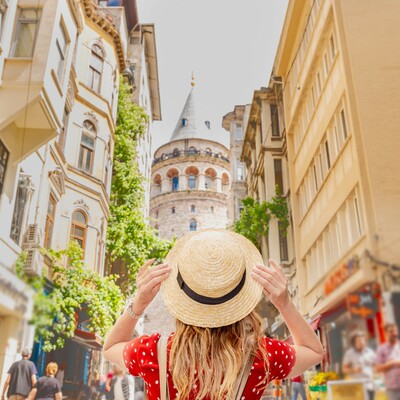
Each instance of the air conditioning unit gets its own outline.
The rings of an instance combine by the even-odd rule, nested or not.
[[[41,276],[43,267],[43,263],[44,261],[43,256],[40,252],[40,249],[36,248],[35,249],[31,249],[27,250],[27,258],[24,267],[24,272],[27,276],[34,277]]]
[[[40,236],[39,231],[38,224],[30,224],[25,234],[25,239],[22,245],[23,248],[30,248],[39,247],[40,245]]]

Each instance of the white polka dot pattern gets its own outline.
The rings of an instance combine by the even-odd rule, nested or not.
[[[263,342],[269,358],[269,374],[265,369],[262,361],[260,357],[256,357],[253,364],[249,378],[242,397],[243,400],[247,399],[256,400],[260,399],[266,385],[271,381],[275,379],[284,379],[291,371],[295,363],[296,357],[294,348],[286,343],[276,340],[264,338]],[[157,333],[150,336],[143,336],[135,339],[127,343],[123,352],[125,364],[130,373],[135,376],[140,376],[145,380],[148,392],[148,400],[159,400],[160,396],[159,377],[159,369],[157,355],[157,343],[161,335]],[[175,399],[177,395],[177,391],[173,384],[171,375],[167,373],[170,396],[171,400]],[[194,385],[192,396],[187,400],[194,400],[197,386],[198,385]],[[169,349],[173,338],[173,333],[169,340]]]

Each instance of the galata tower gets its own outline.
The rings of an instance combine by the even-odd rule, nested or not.
[[[169,142],[158,149],[155,153],[152,168],[152,179],[150,203],[150,211],[151,223],[158,231],[160,237],[168,239],[175,237],[179,238],[189,231],[211,228],[225,228],[229,226],[227,213],[230,184],[230,175],[229,150],[217,140],[218,135],[213,135],[208,121],[200,123],[196,120],[195,93],[194,82],[176,126]],[[141,333],[148,334],[156,332],[166,335],[175,330],[175,321],[164,304],[159,293],[154,300],[146,310],[143,319],[143,329]]]
[[[216,140],[210,128],[210,123],[206,121],[200,122],[196,120],[195,91],[194,82],[181,114],[169,142],[156,150],[152,167],[152,179],[150,203],[150,214],[152,226],[158,230],[160,237],[168,239],[175,237],[179,238],[189,231],[211,228],[226,228],[229,224],[227,214],[227,199],[230,187],[230,175],[229,150],[221,143]]]

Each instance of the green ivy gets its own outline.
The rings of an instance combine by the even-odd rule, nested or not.
[[[44,277],[24,278],[35,290],[34,307],[33,317],[31,322],[36,328],[36,339],[42,338],[43,342],[43,350],[47,352],[64,347],[65,339],[73,337],[76,327],[77,315],[81,310],[85,310],[89,317],[89,329],[103,337],[113,325],[119,315],[124,303],[124,299],[120,289],[116,284],[116,276],[109,276],[103,277],[87,268],[82,258],[83,254],[79,245],[73,240],[65,250],[42,250],[52,259],[52,288],[50,288],[49,293],[45,293],[46,281]],[[23,256],[21,256],[17,265],[22,264]]]
[[[249,196],[241,201],[244,207],[238,220],[234,222],[233,227],[232,227],[234,231],[241,234],[250,240],[255,245],[260,249],[260,243],[262,236],[268,236],[270,220],[272,217],[276,219],[280,222],[280,229],[282,233],[286,235],[289,222],[287,200],[281,195],[278,185],[276,188],[276,195],[270,201],[258,202]]]
[[[171,248],[171,242],[158,238],[154,229],[149,226],[143,213],[144,205],[144,179],[139,170],[137,160],[137,140],[144,135],[147,128],[148,118],[143,109],[131,101],[130,87],[121,76],[118,101],[117,122],[115,136],[114,163],[111,190],[110,216],[108,224],[107,239],[108,256],[111,261],[120,260],[126,269],[129,280],[129,287],[127,291],[132,291],[134,287],[135,276],[140,265],[152,255],[156,258],[161,258],[166,250]]]

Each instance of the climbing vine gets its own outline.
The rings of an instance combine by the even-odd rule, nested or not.
[[[73,337],[77,325],[79,312],[85,311],[89,317],[87,328],[103,337],[113,325],[120,313],[124,302],[121,291],[115,282],[116,276],[109,276],[103,277],[87,268],[82,258],[82,250],[75,241],[70,243],[66,250],[43,250],[52,261],[52,283],[46,282],[45,276],[35,277],[27,277],[23,275],[21,266],[27,257],[23,252],[16,264],[17,273],[35,289],[33,318],[31,322],[36,328],[36,340],[43,340],[43,350],[47,352],[64,347],[65,339]]]
[[[276,190],[276,195],[270,201],[258,202],[254,199],[250,197],[243,199],[242,203],[244,207],[238,220],[234,222],[233,227],[234,231],[241,234],[246,237],[255,245],[260,249],[260,242],[262,237],[268,235],[270,222],[272,217],[279,221],[279,228],[283,234],[286,234],[289,223],[287,201],[281,194],[277,185]]]
[[[132,291],[134,287],[135,276],[139,266],[152,255],[157,258],[161,258],[166,249],[171,248],[171,243],[158,238],[154,229],[149,226],[144,215],[144,179],[140,173],[137,161],[137,140],[146,133],[148,118],[143,109],[131,101],[129,85],[121,78],[119,90],[117,120],[115,135],[114,164],[111,191],[110,215],[107,234],[107,246],[110,262],[117,260],[121,261],[127,272],[130,283],[128,291]]]

